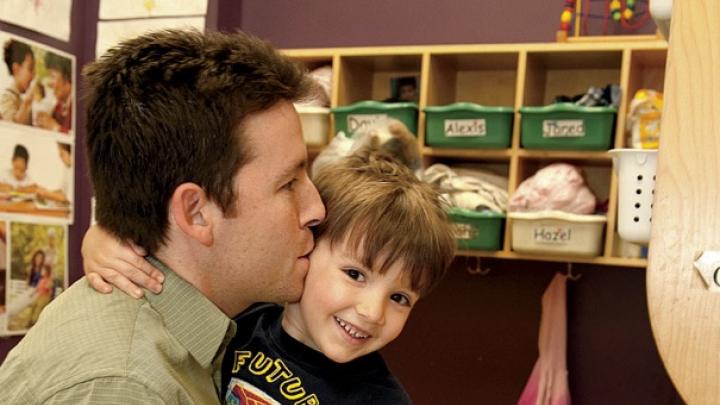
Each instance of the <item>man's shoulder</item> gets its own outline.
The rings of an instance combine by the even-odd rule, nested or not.
[[[10,374],[17,373],[24,376],[26,383],[33,385],[35,389],[47,393],[64,389],[71,385],[97,378],[116,377],[127,377],[129,373],[128,366],[137,320],[147,308],[147,301],[134,299],[119,292],[100,294],[91,289],[84,279],[80,279],[44,309],[39,321],[10,353],[0,370],[0,386],[13,379]]]

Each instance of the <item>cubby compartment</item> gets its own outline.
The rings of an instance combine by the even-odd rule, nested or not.
[[[359,55],[341,55],[339,59],[338,93],[337,106],[343,106],[366,100],[383,101],[393,97],[393,80],[409,77],[415,77],[418,96],[421,88],[420,83],[421,77],[422,53],[415,54]]]
[[[620,84],[623,52],[619,50],[600,51],[596,50],[568,50],[538,51],[528,51],[525,69],[525,82],[523,92],[523,106],[542,106],[552,103],[557,96],[572,96],[585,93],[591,87],[604,87],[609,84]]]
[[[427,90],[427,106],[440,106],[460,102],[469,102],[487,106],[495,106],[514,107],[515,101],[519,52],[484,52],[482,53],[431,53],[429,61],[429,78]]]
[[[448,210],[449,217],[453,224],[458,249],[462,251],[499,251],[503,249],[505,224],[509,166],[507,161],[467,160],[447,158],[441,159],[428,159],[423,178],[440,189],[451,206]]]
[[[581,170],[586,184],[596,197],[598,208],[602,211],[607,211],[611,187],[612,162],[610,158],[604,155],[590,154],[583,156],[582,152],[577,152],[564,154],[558,153],[523,157],[519,159],[518,166],[518,176],[513,191],[525,180],[532,176],[540,169],[554,163],[565,163],[573,165]]]
[[[615,143],[615,147],[620,148],[626,147],[630,148],[638,145],[633,145],[631,133],[633,125],[632,126],[630,111],[632,101],[636,94],[640,90],[652,90],[662,93],[664,92],[664,86],[665,68],[667,60],[667,51],[660,49],[656,50],[634,50],[630,51],[630,65],[626,96],[626,121],[628,124],[619,129],[624,136],[620,137]],[[659,124],[661,117],[660,111],[658,111],[655,117],[651,121],[651,126],[660,133]],[[640,119],[641,125],[648,125],[647,121],[643,123]],[[649,117],[645,114],[645,118]],[[654,125],[658,125],[657,129]]]
[[[632,50],[630,53],[630,70],[628,84],[627,95],[630,100],[637,90],[643,88],[664,91],[664,86],[665,72],[667,60],[667,51],[663,49],[654,49],[652,50]]]

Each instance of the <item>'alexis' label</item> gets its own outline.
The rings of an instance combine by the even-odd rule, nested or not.
[[[444,133],[446,137],[483,137],[487,135],[486,124],[486,119],[454,119],[452,120],[444,120]]]

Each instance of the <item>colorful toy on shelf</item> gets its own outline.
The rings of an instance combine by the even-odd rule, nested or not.
[[[561,15],[561,30],[567,33],[569,30],[570,24],[573,18],[573,13],[575,6],[575,0],[565,0],[565,5],[564,10]]]
[[[612,0],[610,4],[610,12],[611,16],[614,21],[619,22],[621,19],[622,14],[621,11],[621,4],[620,0]]]
[[[567,37],[572,27],[575,37],[589,35],[588,19],[602,20],[603,25],[601,35],[608,35],[611,21],[625,30],[634,31],[644,26],[650,18],[648,0],[565,0],[564,7],[560,17],[560,37]],[[602,7],[596,7],[593,3],[602,3]],[[639,10],[637,4],[643,4]]]

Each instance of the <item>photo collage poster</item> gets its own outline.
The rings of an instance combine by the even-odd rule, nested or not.
[[[23,334],[34,324],[43,308],[67,287],[67,230],[74,217],[74,174],[75,164],[76,88],[75,84],[76,62],[75,57],[65,52],[16,35],[0,31],[0,43],[3,63],[0,67],[0,234],[2,243],[0,261],[0,335]]]

